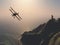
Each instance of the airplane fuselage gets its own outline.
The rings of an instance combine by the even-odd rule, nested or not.
[[[18,15],[18,13],[13,13],[13,17],[14,16]]]

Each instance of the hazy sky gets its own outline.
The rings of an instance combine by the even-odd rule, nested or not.
[[[0,0],[0,20],[4,22],[4,21],[7,22],[7,21],[15,24],[15,22],[17,26],[18,25],[19,27],[19,24],[21,28],[22,26],[22,31],[21,29],[22,33],[24,31],[33,29],[33,27],[35,27],[42,23],[47,22],[47,20],[49,20],[52,13],[56,19],[57,18],[60,17],[60,0]],[[9,11],[9,7],[12,6],[16,11],[20,13],[20,15],[22,18],[23,19],[19,22],[17,19],[13,19],[12,15],[11,17],[11,12]]]

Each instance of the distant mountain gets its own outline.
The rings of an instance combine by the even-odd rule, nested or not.
[[[57,41],[57,37],[59,37],[60,33],[59,34],[60,30],[60,19],[59,17],[57,21],[54,17],[53,19],[53,16],[51,16],[51,19],[46,23],[40,25],[36,28],[33,30],[28,32],[24,32],[22,35],[21,41],[22,43],[22,45],[49,45],[47,44],[52,45],[54,45],[54,43],[53,43],[49,44],[49,43],[52,37],[53,38],[55,39],[53,39],[55,43],[56,39]],[[57,32],[57,36],[56,34]],[[55,34],[55,37],[54,36]]]

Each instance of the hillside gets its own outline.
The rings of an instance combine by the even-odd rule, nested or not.
[[[51,19],[46,23],[40,25],[36,28],[33,30],[28,32],[24,32],[22,35],[21,41],[23,45],[48,45],[48,44],[50,40],[55,34],[60,32],[60,19],[59,17],[57,21],[54,17],[53,19],[53,16],[51,16]],[[56,37],[58,37],[57,35]],[[59,34],[58,33],[58,35],[59,35]],[[53,44],[52,43],[52,45],[53,45]]]

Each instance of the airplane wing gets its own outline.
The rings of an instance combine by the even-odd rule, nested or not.
[[[20,22],[20,20],[16,15],[16,17]]]
[[[11,13],[13,13],[11,9],[9,9]]]
[[[15,12],[16,12],[11,6],[10,8]]]
[[[22,19],[19,15],[18,13],[18,17],[21,19]]]

